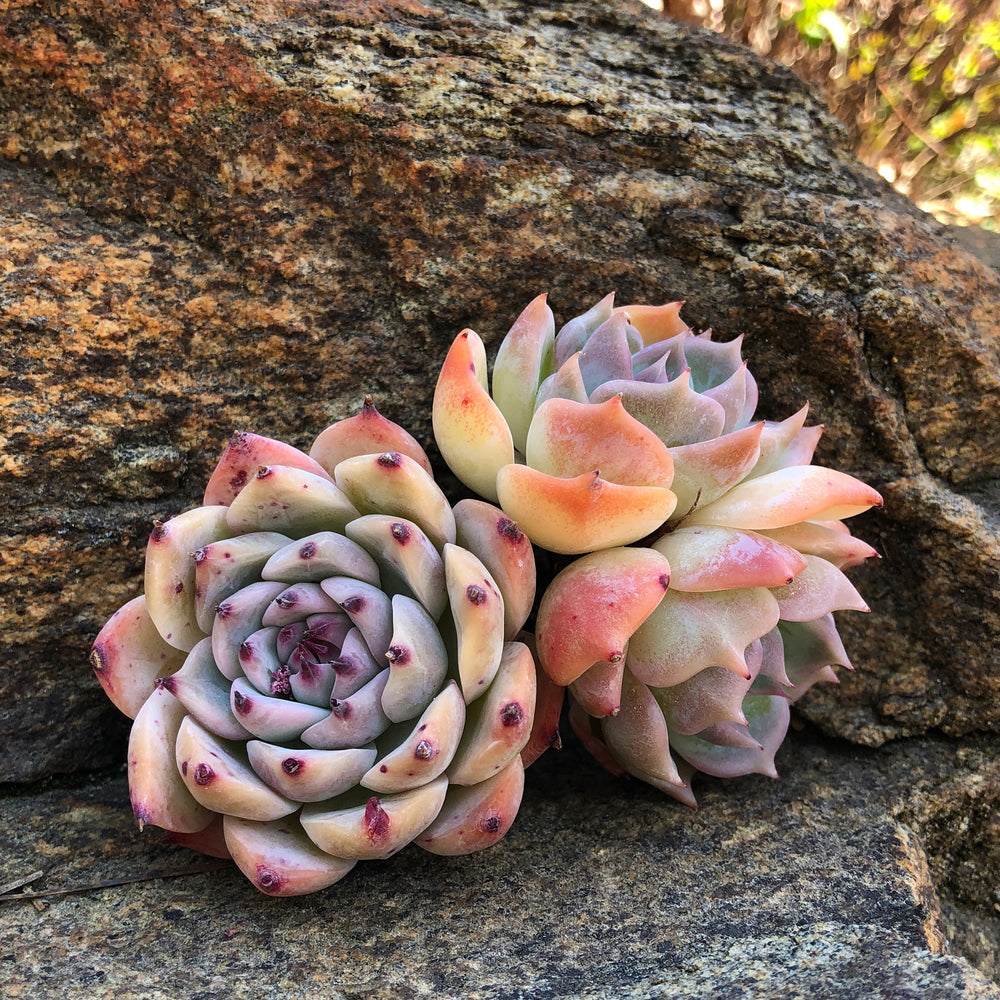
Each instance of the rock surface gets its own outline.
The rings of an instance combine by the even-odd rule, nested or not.
[[[228,434],[237,426],[303,443],[371,390],[384,410],[427,439],[433,375],[453,334],[472,324],[494,345],[527,299],[544,288],[562,320],[613,288],[622,300],[686,299],[685,318],[726,338],[745,332],[747,354],[764,390],[761,413],[779,418],[808,400],[827,429],[820,460],[871,481],[886,495],[886,510],[856,523],[886,558],[855,577],[876,614],[842,623],[859,669],[836,689],[811,693],[802,710],[827,731],[867,744],[938,728],[951,735],[1000,728],[998,499],[1000,280],[855,161],[816,97],[786,72],[717,40],[618,4],[399,2],[310,4],[24,0],[0,13],[0,209],[5,240],[0,267],[3,618],[11,651],[0,682],[0,724],[10,780],[105,764],[119,757],[122,727],[83,667],[88,643],[105,617],[136,590],[149,521],[191,505]]]
[[[932,882],[950,850],[975,849],[976,829],[944,833],[921,803],[942,793],[996,814],[1000,791],[996,741],[973,741],[966,749],[944,740],[907,741],[874,752],[793,737],[778,755],[781,782],[761,777],[699,785],[700,810],[695,814],[644,785],[617,783],[574,749],[548,754],[529,770],[526,804],[507,839],[482,854],[445,860],[410,847],[387,862],[364,862],[327,891],[289,901],[264,897],[236,871],[134,831],[123,778],[108,775],[81,786],[61,785],[0,801],[9,843],[0,860],[0,883],[45,871],[30,887],[43,895],[41,913],[28,901],[0,902],[0,967],[9,997],[70,1000],[188,997],[281,1000],[317,995],[339,1000],[396,1000],[415,997],[571,1000],[674,998],[876,1000],[998,1000],[995,934],[1000,925],[990,902],[938,895]],[[188,868],[193,864],[214,870],[167,880],[151,879],[60,896],[44,892]]]
[[[0,613],[7,656],[0,678],[0,745],[9,782],[78,773],[0,792],[3,884],[43,870],[42,892],[203,863],[134,830],[120,773],[79,774],[122,761],[125,727],[84,665],[99,624],[138,589],[149,522],[192,505],[232,429],[245,428],[304,444],[372,391],[381,409],[429,441],[429,403],[437,368],[454,333],[471,324],[494,346],[525,303],[543,289],[562,320],[614,288],[620,301],[686,299],[685,317],[726,339],[741,333],[770,418],[810,405],[826,428],[821,460],[871,481],[886,495],[886,509],[856,523],[885,557],[855,577],[875,613],[841,623],[858,670],[835,689],[810,693],[801,710],[828,732],[863,744],[943,730],[875,750],[794,734],[777,758],[783,778],[704,783],[695,815],[648,788],[614,782],[572,748],[530,770],[524,811],[507,840],[481,856],[440,860],[413,849],[294,904],[263,897],[230,868],[47,897],[40,912],[28,901],[0,902],[0,976],[11,997],[294,997],[303,987],[335,997],[653,997],[1000,998],[998,945],[1000,649],[998,500],[1000,279],[855,161],[816,97],[787,73],[721,41],[617,3],[356,2],[17,0],[0,11]]]

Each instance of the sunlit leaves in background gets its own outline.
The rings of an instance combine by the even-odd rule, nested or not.
[[[1000,230],[1000,1],[964,0],[665,0],[664,9],[670,16],[707,26],[793,68],[797,74],[821,86],[830,106],[848,128],[856,153],[917,203],[946,221],[972,222]]]

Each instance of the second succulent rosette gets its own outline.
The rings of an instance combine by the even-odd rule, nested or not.
[[[279,441],[242,432],[234,435],[209,481],[202,505],[154,526],[147,550],[144,592],[110,618],[94,642],[91,662],[107,694],[133,721],[128,750],[128,779],[135,818],[167,830],[174,841],[233,859],[258,889],[278,896],[308,892],[336,882],[360,860],[388,857],[411,842],[439,854],[463,854],[489,846],[506,834],[521,804],[524,765],[545,748],[558,722],[558,708],[536,715],[536,668],[529,646],[516,639],[535,599],[535,569],[531,545],[512,520],[491,504],[467,499],[453,508],[433,479],[420,444],[366,401],[361,413],[320,433],[308,454]]]
[[[445,461],[466,485],[502,508],[539,547],[574,558],[543,589],[535,626],[539,662],[553,683],[568,687],[572,728],[605,768],[637,777],[694,806],[689,780],[695,771],[726,777],[753,772],[775,775],[774,756],[787,731],[790,704],[818,680],[836,680],[832,666],[850,666],[832,616],[837,610],[869,610],[843,571],[876,553],[851,535],[843,520],[882,503],[877,491],[847,474],[810,464],[823,428],[806,426],[806,407],[780,423],[756,419],[757,387],[741,356],[741,339],[721,343],[689,329],[680,317],[680,305],[614,307],[611,295],[555,332],[554,318],[543,295],[526,307],[500,346],[489,386],[485,345],[472,329],[459,333],[443,365],[434,398],[434,434]]]

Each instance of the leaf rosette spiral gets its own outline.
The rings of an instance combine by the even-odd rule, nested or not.
[[[178,843],[234,859],[246,876],[265,893],[287,895],[313,891],[341,879],[359,860],[386,858],[412,842],[436,854],[464,854],[489,846],[505,836],[520,806],[524,767],[547,743],[538,737],[527,747],[535,718],[536,670],[530,647],[517,639],[535,597],[535,571],[531,545],[514,521],[490,504],[468,499],[453,508],[435,482],[424,450],[407,432],[378,413],[368,397],[360,414],[326,428],[307,454],[279,441],[246,433],[234,434],[207,485],[202,505],[154,526],[146,551],[144,592],[114,614],[94,641],[91,662],[106,693],[133,721],[128,750],[128,776],[133,810],[140,824],[161,827]]]
[[[882,503],[877,491],[847,474],[810,464],[823,428],[806,426],[807,407],[779,423],[756,418],[757,385],[741,355],[742,338],[716,343],[709,332],[696,334],[680,319],[680,304],[615,308],[610,295],[558,331],[544,295],[530,303],[502,341],[489,382],[484,341],[471,329],[458,334],[441,369],[434,400],[434,432],[441,453],[459,479],[514,518],[536,546],[573,558],[542,590],[535,628],[539,662],[553,683],[568,687],[572,728],[600,762],[617,774],[629,773],[694,806],[689,780],[695,771],[726,777],[757,771],[774,776],[774,756],[789,726],[789,704],[819,680],[836,680],[832,666],[850,666],[832,615],[840,610],[869,610],[843,571],[877,553],[847,530],[843,520]]]

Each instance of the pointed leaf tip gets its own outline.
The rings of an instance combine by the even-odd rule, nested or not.
[[[621,657],[631,636],[662,600],[669,584],[669,562],[661,554],[647,548],[615,548],[590,554],[575,561],[558,574],[543,595],[538,614],[536,629],[539,659],[544,670],[556,684],[566,685],[574,681],[596,662]]]
[[[432,417],[435,439],[447,464],[465,485],[487,499],[497,502],[496,476],[500,468],[514,461],[514,445],[510,430],[503,414],[487,391],[485,351],[481,339],[470,329],[457,337],[447,355],[439,376],[434,395]]]

